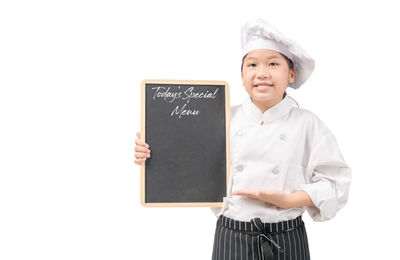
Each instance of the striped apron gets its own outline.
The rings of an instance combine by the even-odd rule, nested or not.
[[[214,242],[212,259],[215,260],[280,260],[309,260],[310,258],[307,235],[304,223],[301,217],[301,215],[294,219],[275,223],[263,223],[260,218],[254,218],[249,222],[239,221],[220,215],[217,221]]]

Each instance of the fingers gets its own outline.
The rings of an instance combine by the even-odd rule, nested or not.
[[[137,132],[136,134],[138,138],[138,139],[135,140],[135,145],[136,143],[135,150],[137,152],[148,153],[148,154],[150,153],[149,146],[145,141],[140,139],[140,132]]]
[[[137,146],[141,146],[144,147],[149,148],[149,145],[144,141],[140,139],[136,139],[135,142],[135,143]]]
[[[136,159],[140,159],[149,158],[150,156],[150,154],[148,153],[136,152],[135,155]]]
[[[152,152],[148,149],[144,147],[140,146],[135,146],[135,158],[138,159],[142,159],[146,160],[146,158],[150,158],[150,152]]]
[[[232,195],[245,195],[247,194],[242,191],[243,190],[238,190],[233,192],[232,191]]]
[[[150,152],[149,145],[147,144],[142,140],[140,140],[140,132],[136,132],[136,135],[138,139],[135,140],[135,144],[136,144],[134,149],[135,151],[135,160],[134,162],[139,165],[143,163],[148,158],[150,158]]]
[[[251,198],[255,198],[258,197],[258,191],[242,190],[237,190],[233,192],[232,191],[232,195],[237,195],[246,196]]]
[[[135,152],[148,153],[148,154],[150,153],[150,149],[149,149],[145,147],[140,145],[136,145],[134,149],[135,149]]]
[[[145,159],[147,158],[142,158],[144,159],[135,159],[134,163],[135,161],[135,165],[136,164],[140,165],[147,160]]]

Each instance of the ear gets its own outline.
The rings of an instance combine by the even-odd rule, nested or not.
[[[293,69],[292,68],[289,72],[289,83],[293,83],[295,80],[296,75],[296,71]]]

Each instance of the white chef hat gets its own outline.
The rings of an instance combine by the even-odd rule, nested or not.
[[[296,74],[295,81],[287,86],[297,89],[307,80],[313,71],[315,66],[314,60],[295,42],[285,37],[275,28],[259,17],[246,23],[242,26],[241,33],[242,57],[243,57],[249,52],[256,49],[270,49],[279,52],[292,60]]]

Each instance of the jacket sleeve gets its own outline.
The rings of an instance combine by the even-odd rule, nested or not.
[[[310,173],[308,179],[308,183],[302,185],[301,189],[308,193],[315,206],[307,206],[306,209],[310,216],[315,221],[325,221],[333,218],[340,209],[347,203],[351,178],[351,170],[344,160],[341,154],[337,143],[332,133],[328,133],[320,139],[317,143],[311,150],[309,164],[307,167],[307,173]]]
[[[211,211],[214,213],[217,218],[218,218],[221,213],[220,214],[222,207],[210,207]]]

